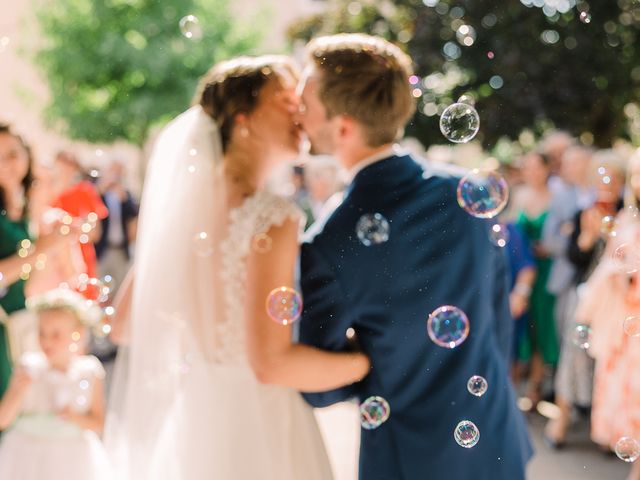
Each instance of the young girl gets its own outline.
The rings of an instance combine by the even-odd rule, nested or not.
[[[5,430],[0,445],[0,480],[44,480],[48,479],[89,480],[109,478],[109,467],[98,435],[102,430],[104,418],[103,368],[97,358],[79,354],[84,348],[85,330],[100,323],[101,310],[87,303],[82,296],[72,290],[60,288],[27,300],[28,307],[36,312],[39,320],[39,340],[41,351],[25,353],[16,367],[8,388],[0,403],[0,429]]]

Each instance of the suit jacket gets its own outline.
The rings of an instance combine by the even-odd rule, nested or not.
[[[357,396],[360,401],[377,394],[390,402],[390,418],[376,430],[362,430],[359,477],[363,480],[445,480],[468,478],[487,480],[524,480],[525,465],[532,452],[524,419],[518,410],[507,372],[507,361],[512,335],[512,323],[508,306],[508,273],[504,250],[490,244],[488,230],[490,223],[470,216],[456,202],[457,177],[432,171],[425,171],[409,156],[394,156],[368,166],[356,175],[344,201],[322,225],[313,226],[301,248],[301,287],[305,304],[300,325],[300,341],[325,349],[342,352],[351,348],[344,331],[354,328],[360,348],[371,358],[372,371],[362,382],[329,392],[304,394],[307,401],[318,408]],[[470,336],[455,349],[442,348],[429,340],[426,321],[430,312],[443,305],[456,305],[470,317]],[[355,227],[361,215],[380,212],[390,223],[389,241],[366,247],[358,240]],[[468,450],[454,441],[454,429],[461,420],[472,420],[480,430],[480,443]],[[490,385],[486,394],[478,398],[467,392],[467,380],[473,375],[483,375]]]

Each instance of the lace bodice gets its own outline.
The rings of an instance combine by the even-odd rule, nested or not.
[[[89,410],[93,390],[96,379],[104,379],[104,370],[98,359],[92,356],[80,356],[74,359],[66,372],[55,370],[50,367],[44,354],[40,352],[28,352],[23,355],[19,363],[25,368],[33,380],[26,394],[22,408],[22,413],[29,414],[56,414],[68,407],[72,408],[76,413],[85,413]]]
[[[302,228],[303,215],[299,208],[291,201],[267,191],[261,191],[246,199],[241,205],[230,212],[228,236],[221,242],[221,269],[220,274],[223,287],[224,318],[217,326],[217,338],[222,339],[216,350],[215,358],[219,362],[237,361],[245,358],[243,328],[244,304],[246,293],[246,258],[255,241],[273,226],[282,225],[288,218],[299,220]],[[263,241],[269,242],[270,239],[263,237]]]

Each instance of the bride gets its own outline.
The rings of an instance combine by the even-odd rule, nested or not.
[[[264,307],[270,292],[279,287],[293,287],[301,214],[294,205],[263,188],[271,169],[297,157],[300,132],[293,119],[298,106],[295,92],[296,72],[286,57],[267,56],[253,58],[243,57],[215,65],[200,83],[194,106],[168,124],[157,140],[145,182],[135,269],[121,289],[121,312],[130,311],[128,323],[114,325],[114,332],[125,344],[116,371],[105,437],[122,479],[221,480],[326,480],[332,477],[322,441],[310,407],[305,404],[297,391],[325,391],[361,380],[369,370],[369,361],[363,354],[326,352],[292,342],[292,327],[274,322]]]

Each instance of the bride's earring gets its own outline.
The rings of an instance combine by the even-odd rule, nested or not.
[[[246,126],[242,126],[244,127],[241,127],[240,132],[241,137],[246,138],[249,136],[249,131],[247,127]]]

